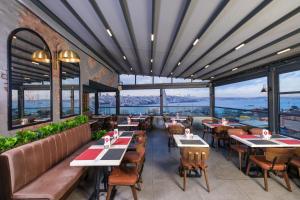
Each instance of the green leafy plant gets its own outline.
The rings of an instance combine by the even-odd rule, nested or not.
[[[76,127],[88,122],[88,117],[84,115],[80,115],[72,119],[57,123],[52,123],[39,128],[38,129],[34,131],[30,130],[23,130],[16,132],[16,136],[10,137],[5,137],[0,135],[0,152],[6,151],[15,147],[21,145],[40,139],[47,137],[51,135],[56,134],[68,129]]]
[[[102,138],[107,132],[107,130],[101,130],[94,132],[92,135],[92,140],[98,140]]]

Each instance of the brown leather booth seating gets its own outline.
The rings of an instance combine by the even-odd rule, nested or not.
[[[86,168],[82,167],[70,167],[70,162],[85,149],[91,144],[91,131],[88,123],[77,127],[73,128],[47,138],[27,144],[5,152],[0,155],[0,200],[21,199],[49,199],[53,200],[66,198],[78,182],[81,176],[86,173]]]

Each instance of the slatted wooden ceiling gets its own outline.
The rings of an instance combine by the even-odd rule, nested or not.
[[[246,69],[253,68],[290,57],[297,56],[300,52],[300,0],[273,1],[269,0],[143,0],[42,0],[38,1],[30,0],[48,15],[61,24],[104,61],[119,73],[148,75],[206,79],[223,77],[238,73]],[[287,48],[291,50],[281,54],[276,53]],[[245,44],[237,50],[235,49],[242,44]],[[153,33],[153,42],[151,37]]]

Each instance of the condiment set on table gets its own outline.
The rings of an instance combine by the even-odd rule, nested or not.
[[[185,131],[185,137],[188,138],[193,138],[193,132],[192,134],[189,128],[186,128]]]

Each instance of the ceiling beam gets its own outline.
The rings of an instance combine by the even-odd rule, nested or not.
[[[183,70],[180,74],[175,77],[177,77],[181,76],[190,69],[194,65],[198,62],[205,56],[208,54],[220,44],[229,37],[245,23],[253,17],[270,3],[273,1],[271,0],[266,0],[261,3],[254,9],[248,14],[224,35],[216,42],[204,53],[199,57],[190,65]],[[199,36],[198,38],[200,38]],[[204,69],[204,66],[203,67]]]
[[[95,58],[80,47],[78,45],[71,41],[62,34],[57,32],[59,34],[69,42],[71,43],[87,55],[91,57],[98,63],[110,71],[114,73],[115,72],[120,73],[119,69],[115,67],[115,65],[111,63],[112,62],[106,59],[102,56],[86,42],[68,26],[51,11],[40,1],[29,0],[34,5],[44,13],[52,20],[62,28],[73,37],[89,51],[91,51],[94,55],[98,57],[100,59]],[[22,4],[28,7],[29,6],[23,3]],[[102,61],[104,62],[100,62],[99,59]]]
[[[269,47],[273,45],[291,37],[295,35],[300,33],[300,28],[293,31],[283,36],[268,43],[258,48],[251,51],[244,55],[230,61],[221,66],[218,67],[206,73],[198,74],[195,75],[202,78],[203,77],[204,79],[208,77],[206,76],[210,76],[215,72],[216,72],[221,69],[233,63],[246,57],[256,53],[257,52]]]
[[[199,31],[195,39],[192,40],[189,46],[191,47],[187,48],[181,57],[176,63],[175,66],[173,66],[171,71],[168,77],[172,76],[172,73],[175,74],[174,71],[177,66],[178,61],[179,62],[182,62],[187,54],[192,50],[194,46],[193,44],[196,39],[200,39],[202,36],[215,20],[226,6],[228,4],[229,0],[223,0],[218,6],[215,10],[211,15],[205,24]]]
[[[233,72],[232,69],[234,68],[229,68],[226,72],[222,73],[222,77],[226,75],[226,73],[231,72],[233,73],[231,74],[240,73],[242,70],[243,72],[243,67],[247,66],[248,65],[252,64],[256,62],[261,61],[270,57],[277,55],[277,52],[277,51],[270,54],[266,55],[254,60],[248,62],[244,64],[239,66],[239,70],[237,70]],[[300,42],[298,43],[297,43],[289,47],[290,48],[292,49],[300,47]],[[280,59],[283,60],[290,59],[288,58],[282,58],[284,59]],[[272,63],[281,62],[279,61],[275,61]],[[298,57],[294,55],[292,56],[289,57]],[[270,65],[271,63],[267,64],[263,64],[266,65]],[[216,80],[219,77],[215,77]],[[256,66],[259,67],[261,66]],[[299,54],[298,56],[300,56]]]
[[[119,0],[120,5],[122,10],[122,13],[124,17],[127,27],[131,40],[131,41],[133,45],[134,51],[136,55],[138,62],[139,67],[140,65],[140,69],[142,73],[146,73],[145,72],[143,69],[141,60],[137,47],[137,43],[133,29],[133,26],[129,16],[129,11],[127,3],[125,0]]]
[[[105,55],[106,54],[114,60],[119,66],[123,72],[125,72],[129,70],[125,69],[119,61],[119,60],[114,57],[109,51],[95,34],[84,21],[74,9],[67,1],[68,0],[61,0],[61,1],[65,7],[78,21],[91,35],[98,43],[104,50]]]
[[[115,36],[114,32],[113,31],[110,27],[105,17],[95,0],[89,0],[90,3],[93,9],[97,15],[99,19],[104,25],[106,30],[110,30],[112,34],[111,38],[112,38],[119,51],[121,52],[122,56],[124,56],[126,55],[120,44]],[[130,68],[135,65],[133,65],[131,64],[127,58],[125,61],[129,68]],[[134,69],[133,74],[135,71]],[[142,69],[137,69],[140,70]],[[123,59],[122,57],[121,59]],[[139,66],[140,68],[140,65]]]
[[[292,11],[274,22],[260,31],[251,36],[243,42],[241,42],[242,45],[242,43],[246,44],[254,40],[265,33],[277,26],[289,19],[300,12],[300,6]],[[235,51],[235,48],[234,48],[226,52],[222,55],[213,60],[210,64],[211,65],[215,62],[221,59],[227,55]],[[205,68],[203,67],[200,68],[200,69],[192,73],[196,74]],[[205,73],[204,72],[203,76],[208,73],[211,73],[209,72]],[[215,69],[212,70],[215,71]],[[257,51],[256,49],[255,51]]]
[[[171,40],[171,42],[167,51],[167,53],[165,57],[164,58],[162,67],[160,71],[160,75],[162,75],[163,70],[164,71],[166,64],[167,61],[170,55],[170,53],[172,50],[176,40],[179,32],[182,26],[182,24],[189,8],[191,4],[191,0],[187,0],[185,5],[183,9],[184,9],[182,15],[180,16],[178,25],[176,26],[175,33]]]

